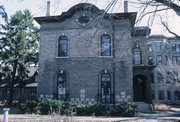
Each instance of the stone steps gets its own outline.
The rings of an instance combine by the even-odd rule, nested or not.
[[[137,106],[137,108],[139,112],[148,113],[153,113],[154,111],[153,106],[154,105],[143,102],[135,102],[135,103]]]

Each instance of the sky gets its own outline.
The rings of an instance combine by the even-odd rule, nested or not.
[[[166,36],[171,36],[162,25],[160,21],[161,20],[162,20],[168,23],[169,28],[176,33],[180,35],[180,30],[179,32],[180,24],[180,17],[176,15],[174,11],[169,10],[169,11],[158,13],[157,13],[155,19],[153,15],[147,15],[149,16],[143,18],[136,26],[149,26],[151,29],[151,35],[158,34],[162,34]],[[0,5],[3,5],[6,11],[9,16],[13,15],[17,10],[22,10],[29,9],[35,18],[36,17],[41,16],[45,16],[46,14],[46,5],[48,0],[0,0]],[[59,15],[63,12],[67,11],[70,8],[76,4],[80,3],[85,2],[91,3],[95,5],[100,9],[105,9],[110,2],[112,0],[50,0],[51,2],[51,15]],[[142,7],[141,9],[138,4],[137,4],[133,2],[137,2],[137,0],[129,0],[128,5],[128,11],[131,12],[138,12],[138,16],[141,12],[139,11],[142,11]],[[112,13],[119,12],[123,12],[123,4],[124,0],[118,0],[118,2],[108,11],[109,13],[114,12]],[[151,11],[152,9],[153,8],[148,8],[147,11]]]

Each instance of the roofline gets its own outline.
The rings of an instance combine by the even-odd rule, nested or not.
[[[101,10],[94,5],[93,4],[85,3],[81,3],[79,4],[78,4],[70,8],[67,12],[63,12],[61,15],[53,16],[46,16],[38,17],[34,17],[35,21],[40,24],[45,23],[50,23],[61,22],[65,20],[67,18],[69,18],[74,15],[75,12],[82,10],[87,10],[93,12],[93,13],[97,13],[99,15],[103,14],[105,12],[104,17],[105,18],[110,19],[114,18],[112,19],[118,19],[127,18],[131,19],[131,23],[134,25],[137,13],[137,12],[121,13],[106,13],[104,10]]]
[[[176,36],[169,37],[162,35],[151,35],[147,38],[150,39],[157,39],[158,38],[172,40],[170,39],[174,40],[173,39],[177,40],[178,39],[179,41],[180,38],[178,37],[174,37]]]
[[[148,35],[149,36],[151,32],[151,29],[147,26],[140,26],[138,27],[134,27],[133,31],[131,35],[134,36],[147,36]],[[143,32],[143,33],[142,34],[142,32]]]

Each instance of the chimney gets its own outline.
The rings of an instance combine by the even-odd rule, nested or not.
[[[47,7],[46,16],[50,16],[50,1],[47,1]]]
[[[124,13],[127,13],[128,11],[128,1],[125,0],[124,3]]]

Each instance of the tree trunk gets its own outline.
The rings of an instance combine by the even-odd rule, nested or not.
[[[13,68],[13,70],[11,74],[12,74],[10,80],[9,92],[9,96],[8,105],[12,105],[13,99],[13,91],[14,85],[16,78],[15,78],[17,66],[17,59],[14,63]]]

